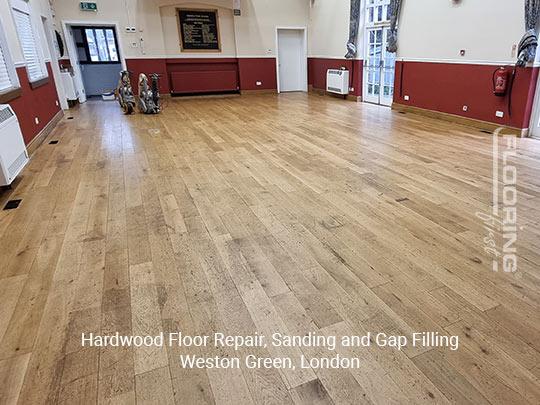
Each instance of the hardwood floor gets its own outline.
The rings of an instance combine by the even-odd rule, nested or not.
[[[313,95],[293,94],[212,99],[170,100],[161,116],[122,116],[115,103],[89,102],[66,116],[36,153],[14,189],[0,194],[0,204],[17,197],[23,200],[18,209],[0,213],[0,403],[32,404],[151,403],[161,404],[250,403],[420,404],[425,403],[540,404],[540,141],[518,139],[518,156],[511,160],[518,170],[518,272],[514,275],[492,272],[491,258],[484,250],[485,229],[476,212],[491,212],[492,140],[488,134],[444,122],[369,105]],[[424,331],[460,336],[460,350],[406,346],[402,351],[376,347],[335,348],[342,356],[357,356],[362,363],[359,369],[184,369],[178,360],[180,355],[290,357],[318,358],[329,354],[321,347],[215,348],[153,347],[149,348],[81,347],[81,333],[147,335],[178,331],[193,336],[221,332],[232,335],[317,333],[326,336],[361,335],[369,331],[403,335]]]

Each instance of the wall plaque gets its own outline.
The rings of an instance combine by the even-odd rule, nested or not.
[[[181,41],[180,45],[183,52],[205,51],[212,52],[220,52],[221,48],[219,32],[219,27],[218,10],[184,9],[177,9],[178,15],[180,38]]]

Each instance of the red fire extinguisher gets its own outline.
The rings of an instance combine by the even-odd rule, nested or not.
[[[508,69],[504,67],[499,67],[501,68],[496,69],[493,75],[493,91],[495,95],[500,97],[504,97],[507,93],[509,82],[509,73],[510,73]]]
[[[517,71],[515,67],[499,67],[494,71],[493,76],[493,92],[495,96],[501,97],[505,97],[508,95],[507,107],[509,116],[512,116],[512,93],[514,82],[516,78]]]

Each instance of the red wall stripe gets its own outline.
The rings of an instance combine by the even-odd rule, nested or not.
[[[35,89],[30,88],[26,67],[16,68],[22,92],[19,97],[9,102],[10,106],[14,109],[20,124],[21,129],[26,144],[29,144],[39,133],[54,117],[60,109],[54,78],[50,63],[46,63],[49,77],[49,82]],[[39,120],[39,124],[35,123],[36,116]]]
[[[240,84],[241,90],[277,90],[276,58],[272,57],[267,57],[263,58],[238,58]],[[257,86],[257,82],[261,82],[261,86]]]
[[[276,73],[276,60],[273,56],[263,58],[170,58],[148,59],[126,59],[127,67],[131,71],[132,83],[136,92],[137,76],[142,72],[148,74],[154,72],[162,74],[160,89],[163,93],[178,92],[202,92],[234,90],[238,87],[242,90],[277,90]],[[261,82],[261,86],[257,86],[257,82]]]
[[[539,68],[518,68],[516,78],[513,86],[511,116],[508,111],[508,97],[498,97],[493,94],[492,76],[497,66],[487,65],[459,64],[428,62],[398,62],[396,68],[396,78],[394,102],[407,105],[447,113],[517,128],[528,128],[530,120]],[[502,119],[495,116],[496,111],[502,111],[506,114]],[[405,101],[404,95],[410,96],[410,101]],[[468,106],[468,112],[463,111],[463,105]]]
[[[169,77],[170,89],[171,93],[186,93],[209,92],[234,91],[239,90],[238,67],[238,62],[236,58],[172,58],[166,60],[166,66]]]
[[[131,72],[131,81],[134,92],[137,93],[138,89],[138,85],[137,85],[139,74],[142,73],[148,74],[153,73],[157,73],[161,75],[160,80],[160,92],[164,94],[170,93],[170,85],[166,62],[166,59],[126,59],[127,70]]]

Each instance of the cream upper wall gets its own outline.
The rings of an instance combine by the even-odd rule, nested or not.
[[[492,0],[488,1],[468,0],[463,0],[458,4],[454,4],[449,0],[436,1],[432,0],[404,0],[400,24],[398,57],[408,59],[449,60],[460,62],[514,62],[516,58],[512,53],[512,46],[518,43],[524,32],[524,9],[523,0]],[[460,49],[466,50],[465,58],[460,56]]]
[[[126,57],[140,54],[140,33],[126,33],[124,28],[130,26],[138,27],[137,0],[102,0],[96,1],[98,5],[98,12],[81,11],[79,7],[79,1],[69,0],[53,0],[53,8],[55,15],[56,29],[63,34],[62,21],[70,21],[96,23],[106,22],[109,23],[118,23],[120,28],[117,34]],[[144,0],[144,2],[153,3],[153,0]],[[133,48],[130,43],[135,43],[137,47]],[[163,51],[163,44],[161,44],[161,51]]]
[[[518,43],[524,31],[524,23],[523,0],[492,0],[488,1],[468,0],[461,0],[458,5],[449,0],[403,0],[402,12],[400,23],[398,58],[440,61],[508,63],[515,61],[516,57],[512,52],[512,46]],[[312,0],[309,12],[309,55],[315,57],[341,58],[345,55],[348,36],[350,8],[350,0]],[[365,16],[361,15],[358,45],[358,57],[362,59],[364,51],[364,42]],[[460,56],[460,49],[466,49],[465,57]]]
[[[350,0],[242,0],[242,17],[232,17],[232,0],[201,0],[196,3],[192,0],[125,0],[98,0],[98,13],[79,11],[78,0],[53,0],[57,22],[64,20],[99,21],[118,21],[122,28],[119,34],[126,57],[193,57],[194,53],[181,53],[176,18],[174,11],[175,6],[190,7],[217,7],[220,12],[220,26],[223,53],[195,54],[199,56],[275,56],[275,26],[308,27],[308,55],[322,57],[343,58],[348,37]],[[511,47],[518,42],[524,30],[523,1],[490,0],[489,15],[486,13],[486,1],[462,0],[457,6],[449,0],[403,0],[403,6],[400,27],[398,58],[411,59],[493,62],[511,62],[515,60]],[[364,16],[362,14],[358,45],[358,57],[363,57]],[[136,26],[138,33],[125,33],[123,29],[127,25]],[[466,50],[465,58],[458,55],[461,48]],[[6,0],[2,0],[1,5],[6,9]]]
[[[307,28],[309,15],[309,0],[242,0],[242,17],[235,17],[235,27],[237,42],[237,50],[239,56],[275,56],[276,46],[276,27],[303,27]]]
[[[350,0],[315,0],[309,10],[309,30],[308,51],[310,57],[343,58],[347,51],[346,46],[349,35]]]
[[[125,56],[129,58],[174,56],[172,57],[196,57],[259,56],[275,56],[276,26],[293,27],[308,27],[309,0],[241,0],[242,16],[232,17],[233,0],[203,0],[196,2],[192,0],[127,0],[127,10],[122,0],[98,0],[98,12],[83,12],[79,10],[79,2],[71,0],[53,0],[53,6],[55,11],[57,25],[61,28],[61,21],[118,22],[121,28],[119,36]],[[200,8],[217,7],[220,13],[220,30],[222,46],[222,53],[188,53],[180,52],[177,22],[173,12],[176,6]],[[127,25],[137,27],[137,33],[126,33],[124,29]]]

